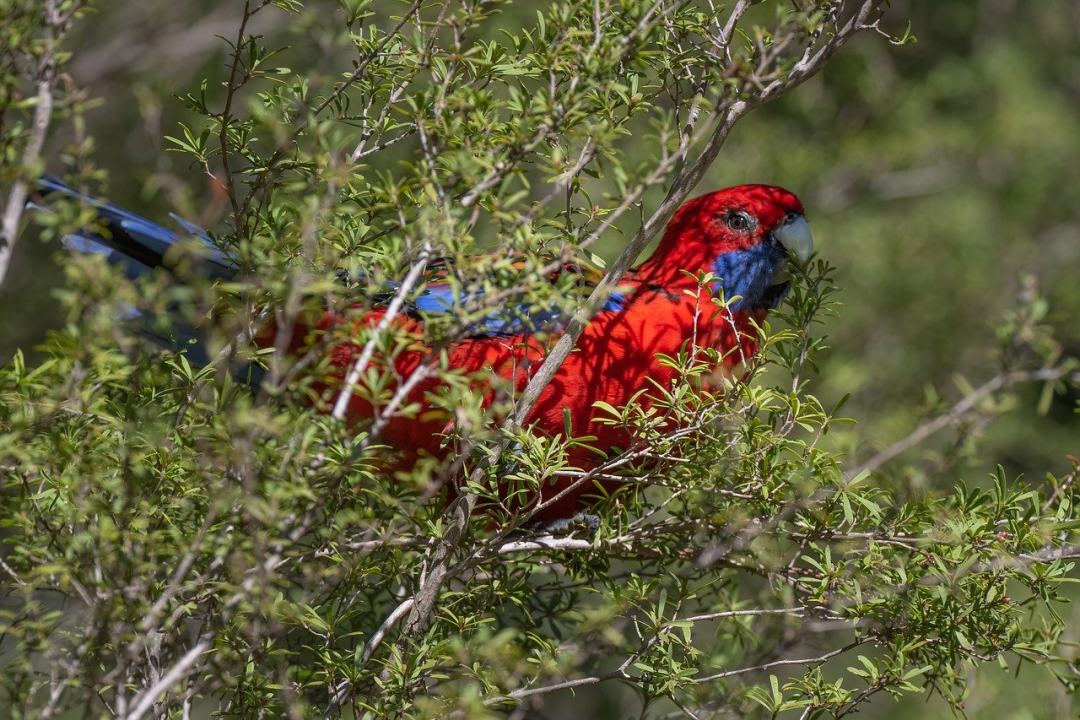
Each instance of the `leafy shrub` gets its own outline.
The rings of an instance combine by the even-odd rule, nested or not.
[[[246,3],[221,90],[206,84],[181,98],[193,115],[168,140],[212,178],[221,204],[215,240],[236,258],[242,272],[228,283],[200,277],[197,244],[172,259],[176,270],[130,282],[95,257],[67,262],[66,326],[49,337],[47,359],[30,368],[19,353],[0,373],[0,438],[7,603],[2,611],[7,705],[24,718],[75,711],[132,718],[219,711],[227,715],[524,716],[574,691],[615,681],[634,687],[654,716],[844,716],[879,694],[937,690],[961,708],[966,670],[983,662],[1069,664],[1056,607],[1072,566],[1076,472],[1035,486],[998,471],[990,484],[919,497],[890,488],[884,468],[898,455],[951,424],[990,417],[1018,384],[1041,383],[1052,393],[1075,378],[1075,366],[1044,328],[1045,305],[1033,289],[1002,326],[998,374],[902,441],[852,468],[832,442],[849,421],[811,394],[819,319],[836,310],[830,267],[820,259],[799,278],[788,302],[761,331],[762,353],[715,391],[702,386],[721,358],[693,345],[669,361],[680,377],[652,409],[602,407],[610,422],[633,428],[640,442],[587,473],[567,463],[567,448],[588,438],[537,436],[521,425],[537,387],[484,411],[476,388],[438,363],[440,350],[509,297],[560,309],[568,321],[538,378],[564,358],[583,322],[700,180],[737,120],[813,75],[854,33],[881,29],[882,2],[638,2],[553,2],[520,27],[504,21],[505,2],[398,3],[345,0],[334,10],[283,0]],[[320,398],[324,358],[254,342],[263,327],[293,328],[327,308],[358,314],[395,278],[399,303],[420,291],[430,264],[450,259],[464,297],[488,297],[429,327],[433,370],[447,388],[438,402],[456,410],[459,451],[447,462],[395,468],[378,426],[350,427],[335,410],[342,393],[364,394],[406,418],[418,414],[379,363],[353,366],[356,385]],[[596,506],[601,525],[552,535],[532,528],[506,497],[566,477],[623,479],[625,488]],[[320,21],[354,62],[331,87],[314,87],[303,71],[280,66],[298,50],[268,48],[248,28],[255,15],[280,12]],[[9,52],[60,63],[59,34],[78,5],[46,2],[43,14],[23,13],[19,32],[54,39]],[[27,188],[41,167],[24,125],[4,126],[4,177]],[[625,245],[596,288],[547,282],[552,263],[603,269],[595,244],[620,232]],[[49,235],[84,226],[94,213],[69,201],[38,217]],[[191,326],[204,338],[207,359],[147,340]],[[407,341],[388,329],[367,330],[355,340],[386,356]],[[100,177],[85,160],[86,142],[68,157],[72,177],[90,188]],[[4,98],[22,98],[21,57],[5,77]],[[122,322],[117,309],[138,309],[151,326]],[[252,365],[264,370],[254,390],[244,382]],[[450,503],[442,486],[462,486]],[[11,100],[13,113],[35,104]]]

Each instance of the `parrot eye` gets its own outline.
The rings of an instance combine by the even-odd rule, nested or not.
[[[726,216],[725,221],[728,227],[732,230],[739,232],[745,232],[753,228],[756,224],[752,216],[743,211],[731,211]]]

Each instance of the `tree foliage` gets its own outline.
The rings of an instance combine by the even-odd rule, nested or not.
[[[880,695],[935,691],[961,709],[967,670],[987,662],[1043,664],[1074,682],[1059,606],[1073,566],[1076,472],[1031,483],[998,470],[990,480],[920,495],[881,481],[881,469],[897,455],[951,425],[994,415],[1014,388],[1035,383],[1051,395],[1077,379],[1076,366],[1046,327],[1046,306],[1033,283],[1001,325],[993,376],[895,445],[854,465],[837,450],[851,422],[812,393],[816,360],[827,345],[819,323],[838,309],[831,267],[816,260],[761,334],[762,352],[714,391],[701,381],[723,365],[716,352],[687,340],[674,386],[654,388],[652,409],[600,407],[609,422],[631,428],[635,443],[589,471],[568,464],[567,449],[589,437],[538,437],[522,425],[534,387],[483,410],[477,383],[446,368],[445,348],[496,307],[523,302],[560,309],[567,322],[538,378],[565,357],[582,323],[702,178],[737,120],[807,80],[859,31],[902,46],[909,36],[882,26],[883,2],[559,2],[505,23],[511,2],[343,2],[335,7],[249,0],[231,37],[223,86],[204,83],[181,96],[190,116],[166,141],[212,180],[217,203],[213,234],[242,270],[225,283],[200,276],[198,242],[172,257],[173,271],[130,281],[92,256],[66,261],[65,326],[49,336],[46,359],[29,365],[21,353],[0,371],[0,440],[6,593],[0,624],[12,653],[2,676],[7,705],[24,718],[74,712],[135,718],[217,711],[233,716],[529,717],[585,688],[621,682],[637,692],[647,717],[843,717]],[[395,378],[382,361],[406,347],[391,325],[347,332],[362,351],[342,383],[326,385],[325,343],[297,356],[286,352],[286,334],[328,308],[359,316],[396,280],[392,313],[421,291],[435,264],[449,261],[464,301],[452,317],[428,323],[430,356],[412,377]],[[379,435],[389,416],[417,417],[406,388],[430,374],[444,381],[433,403],[454,415],[450,460],[400,468]],[[515,500],[563,478],[622,481],[622,490],[598,501],[599,526],[538,530]],[[252,27],[269,13],[323,28],[323,41],[352,64],[324,87],[308,80],[305,50],[269,46]],[[38,215],[48,236],[90,223],[93,212],[70,202]],[[596,290],[548,281],[549,269],[568,263],[605,272]],[[347,425],[337,408],[353,393],[381,408],[369,426]],[[90,164],[69,157],[72,179],[93,190],[103,178]],[[615,236],[624,249],[609,265],[595,253],[599,241]],[[6,156],[13,178],[25,183],[39,168]],[[279,334],[268,346],[254,340],[269,325]]]

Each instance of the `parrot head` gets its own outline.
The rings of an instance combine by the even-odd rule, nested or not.
[[[801,202],[794,194],[780,187],[756,184],[735,186],[703,195],[686,202],[674,215],[655,254],[640,268],[648,275],[659,275],[675,282],[675,273],[686,271],[694,273],[711,272],[715,278],[714,289],[736,310],[756,310],[776,308],[789,288],[788,261],[806,264],[813,252],[813,241]]]

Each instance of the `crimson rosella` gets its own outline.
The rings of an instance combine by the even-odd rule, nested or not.
[[[598,454],[632,446],[626,430],[601,421],[599,403],[621,408],[636,397],[647,406],[657,385],[669,388],[677,371],[660,358],[676,356],[692,342],[719,350],[728,370],[756,353],[756,325],[781,301],[788,287],[787,264],[790,256],[804,264],[813,252],[811,234],[798,197],[785,189],[767,185],[741,185],[702,195],[685,203],[674,215],[652,257],[624,275],[618,289],[588,323],[572,352],[540,395],[526,422],[535,432],[552,436],[565,433],[568,421],[575,436],[593,436],[592,451],[583,448],[571,454],[571,462],[584,469],[602,462]],[[521,390],[544,359],[548,345],[541,340],[558,334],[557,313],[534,310],[524,319],[520,311],[493,314],[448,348],[449,367],[483,382],[485,378]],[[102,253],[134,277],[163,262],[163,255],[178,236],[157,224],[109,204],[83,198],[95,204],[109,233],[87,231],[65,239],[65,244],[76,251]],[[382,423],[380,440],[410,457],[423,454],[441,457],[451,453],[444,438],[452,420],[449,412],[433,411],[429,402],[440,381],[433,376],[413,385],[404,399],[426,411],[389,417]],[[430,281],[389,324],[417,341],[392,359],[398,383],[408,382],[414,371],[431,357],[423,345],[425,316],[455,309],[448,285]],[[545,488],[531,503],[544,506],[533,516],[540,521],[569,517],[581,508],[581,496],[593,489],[584,484],[573,492],[563,492],[573,480]],[[361,340],[330,343],[332,378],[325,384],[338,387],[361,353]],[[328,315],[293,334],[292,352],[310,348],[314,337],[345,322],[341,315]],[[353,423],[363,422],[387,408],[372,406],[364,392],[354,392],[348,399],[346,417]],[[212,246],[206,269],[216,277],[234,273],[230,259]],[[384,306],[365,313],[358,324],[371,328],[387,318]],[[44,190],[74,193],[53,180],[42,181]],[[185,230],[211,240],[195,228],[184,223]],[[703,285],[699,280],[708,272],[713,280]]]

